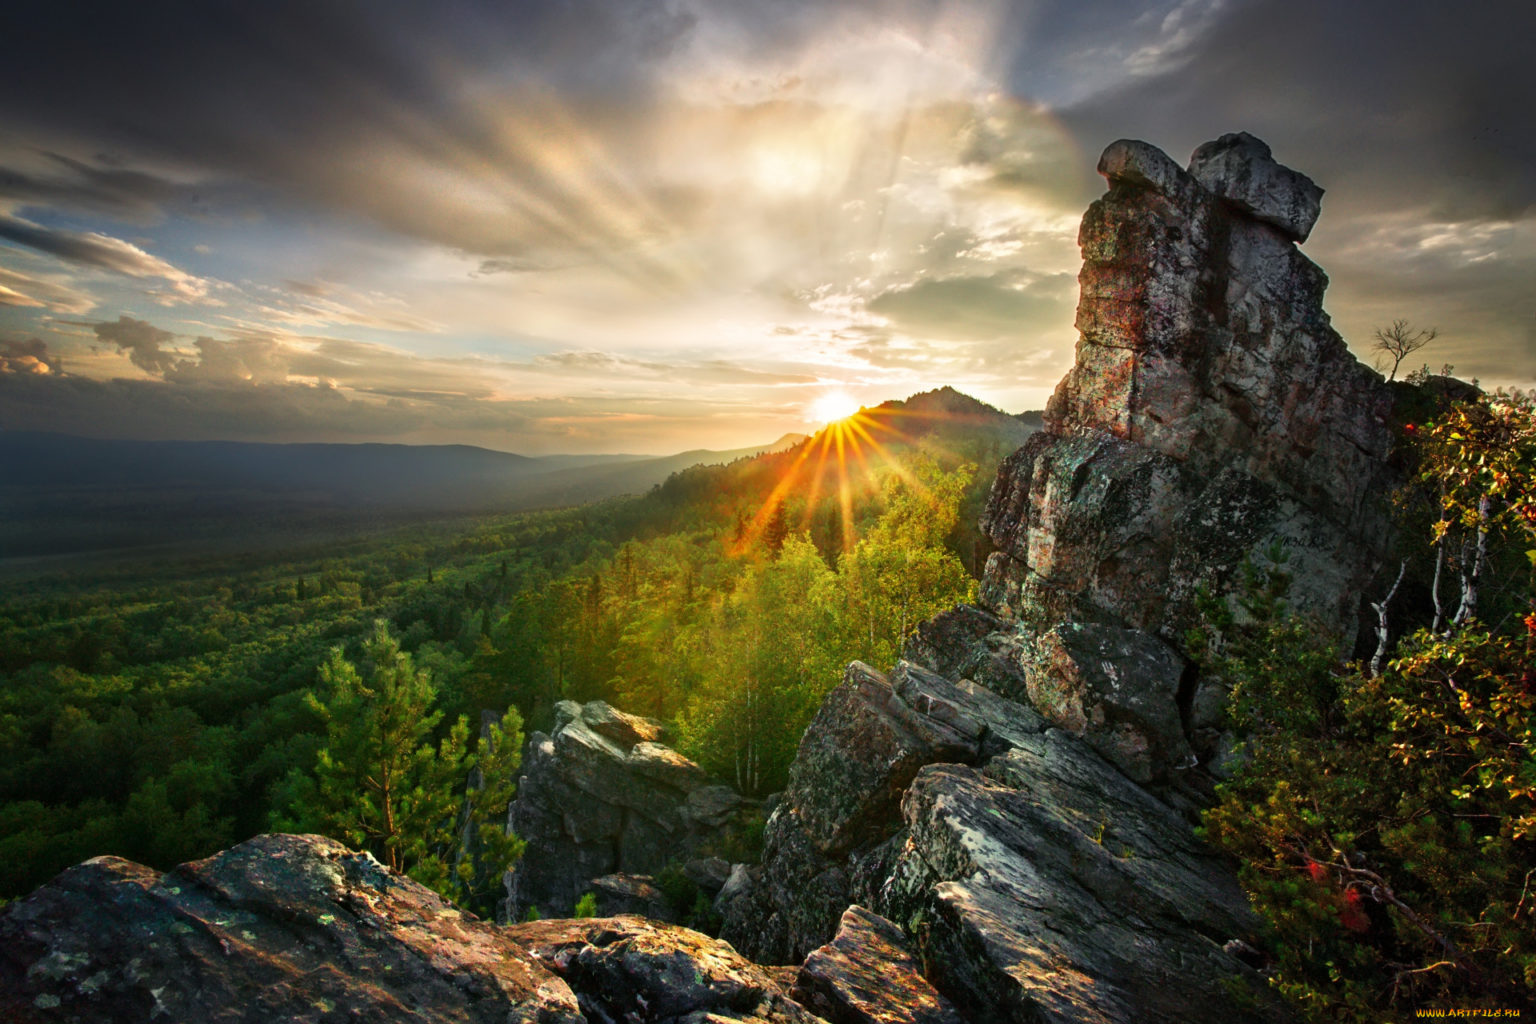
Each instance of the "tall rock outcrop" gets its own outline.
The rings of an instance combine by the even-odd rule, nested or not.
[[[615,887],[637,888],[646,882],[621,876],[648,876],[675,860],[683,860],[718,845],[745,803],[730,787],[712,783],[700,767],[660,741],[665,737],[660,723],[621,712],[599,700],[583,705],[564,700],[558,704],[552,734],[532,733],[526,750],[517,795],[509,811],[509,828],[528,843],[524,855],[507,878],[506,918],[517,922],[533,907],[546,918],[568,915],[580,897],[590,890],[612,906],[624,906],[614,897]]]
[[[1196,588],[1230,591],[1238,565],[1279,539],[1290,553],[1294,604],[1326,625],[1348,647],[1354,643],[1362,595],[1372,579],[1388,529],[1383,492],[1390,488],[1391,393],[1379,375],[1353,358],[1321,307],[1327,276],[1297,249],[1318,216],[1321,190],[1303,175],[1277,164],[1265,144],[1243,132],[1198,147],[1186,171],[1147,143],[1123,140],[1108,146],[1098,164],[1110,187],[1082,219],[1078,357],[1046,408],[1045,429],[1005,462],[982,523],[997,548],[984,573],[983,600],[995,610],[1043,630],[1064,620],[1101,621],[1154,633],[1174,643],[1193,621]]]

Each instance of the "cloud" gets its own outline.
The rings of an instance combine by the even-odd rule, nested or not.
[[[162,375],[175,370],[178,360],[178,355],[161,347],[174,340],[174,335],[145,321],[121,315],[116,322],[108,321],[89,324],[101,341],[114,345],[121,351],[126,352],[134,365],[152,374]]]
[[[890,319],[896,328],[915,336],[945,339],[997,340],[1003,338],[1022,339],[1040,323],[1068,319],[1076,301],[1075,277],[1067,274],[1040,276],[1012,273],[994,275],[931,279],[881,293],[868,303],[868,311]]]
[[[95,307],[96,301],[92,296],[72,286],[56,275],[40,275],[30,274],[0,266],[0,305],[36,308],[74,315],[85,314]]]
[[[169,284],[169,294],[159,293],[167,301],[187,302],[206,298],[211,284],[206,280],[193,276],[125,241],[96,232],[82,233],[46,227],[0,211],[0,237],[73,263],[108,270],[135,278],[162,278]]]
[[[161,220],[166,206],[193,208],[207,205],[206,186],[201,190],[140,169],[87,162],[59,153],[46,151],[40,154],[42,166],[31,170],[0,166],[0,199],[16,200],[22,204],[62,208],[76,211],[105,214],[119,220],[146,223]],[[13,160],[27,154],[11,154]]]
[[[9,374],[48,375],[63,373],[59,359],[50,353],[47,345],[40,339],[32,338],[24,341],[0,340],[0,376]]]

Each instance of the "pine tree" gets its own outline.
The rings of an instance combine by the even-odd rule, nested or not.
[[[503,870],[521,851],[521,843],[511,836],[507,842],[489,839],[489,823],[504,821],[521,744],[521,721],[514,708],[471,749],[466,721],[460,717],[434,746],[433,737],[444,716],[436,706],[437,691],[426,671],[417,669],[381,620],[364,646],[363,672],[336,648],[320,669],[321,692],[308,694],[307,704],[326,723],[326,745],[319,751],[313,775],[289,779],[289,816],[278,818],[278,827],[320,832],[369,850],[392,869],[405,872],[449,896],[457,896],[486,871],[487,856],[501,859]],[[458,861],[466,832],[461,826],[462,791],[474,768],[485,762],[480,794],[469,799],[470,812],[480,814],[480,866],[467,877],[449,870]]]

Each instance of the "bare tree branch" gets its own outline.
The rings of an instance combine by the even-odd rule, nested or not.
[[[1377,328],[1374,333],[1375,341],[1373,348],[1391,358],[1392,363],[1388,379],[1393,380],[1401,364],[1406,357],[1426,346],[1438,336],[1438,328],[1414,329],[1408,320],[1397,319],[1387,328]]]

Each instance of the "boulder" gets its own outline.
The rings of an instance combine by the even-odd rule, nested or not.
[[[666,737],[665,726],[655,720],[622,712],[603,701],[597,700],[582,706],[580,716],[584,723],[594,731],[613,741],[623,748],[629,748],[642,743],[661,743]]]
[[[852,906],[842,915],[834,941],[812,952],[800,967],[791,993],[795,1000],[832,1024],[965,1024],[951,1003],[925,980],[920,964],[909,949],[904,935],[894,924],[860,906]]]
[[[1288,238],[1297,242],[1305,241],[1319,216],[1323,191],[1309,177],[1274,162],[1269,146],[1245,131],[1222,136],[1197,148],[1191,158],[1189,173],[1209,192],[1232,203],[1254,219],[1277,228]]]
[[[791,785],[765,825],[762,865],[736,868],[714,904],[723,921],[721,936],[759,963],[799,963],[808,953],[832,940],[842,913],[852,902],[874,902],[904,844],[899,813],[901,795],[923,765],[946,762],[979,763],[1046,726],[1040,715],[969,680],[952,681],[910,663],[900,662],[889,678],[855,661],[806,730],[791,773]]]
[[[316,836],[264,835],[165,874],[112,856],[89,860],[0,911],[0,1018],[17,1022],[68,1020],[90,1022],[214,1020],[258,1024],[275,1020],[466,1021],[584,1024],[573,990],[501,929],[461,912],[424,887],[329,839]]]
[[[696,1024],[707,1021],[745,1020],[792,1024],[816,1024],[818,1019],[790,999],[764,970],[736,953],[728,944],[680,926],[662,924],[637,917],[622,916],[599,919],[538,921],[506,927],[508,939],[526,948],[570,986],[589,1022],[687,1021]]]
[[[975,740],[947,724],[914,712],[898,698],[885,675],[858,661],[849,665],[842,681],[827,697],[803,737],[791,770],[785,798],[794,808],[800,827],[819,852],[836,858],[863,843],[883,839],[905,788],[920,767],[932,762],[964,759],[975,754]]]
[[[716,856],[691,859],[683,865],[684,876],[712,901],[721,892],[733,873],[733,866],[723,858]]]
[[[700,766],[659,742],[661,727],[653,721],[621,712],[598,700],[581,705],[567,700],[557,705],[553,734],[532,733],[525,751],[517,795],[509,810],[508,828],[529,842],[523,857],[507,876],[508,897],[500,913],[503,920],[520,921],[532,907],[545,917],[568,915],[575,903],[602,876],[652,876],[673,861],[684,861],[719,846],[734,827],[746,802],[729,787],[713,784]],[[611,903],[628,911],[647,904],[643,901]]]
[[[664,922],[674,921],[674,914],[667,896],[656,886],[654,877],[621,873],[615,873],[591,880],[591,890],[596,899],[596,908],[599,916],[637,915]]]

